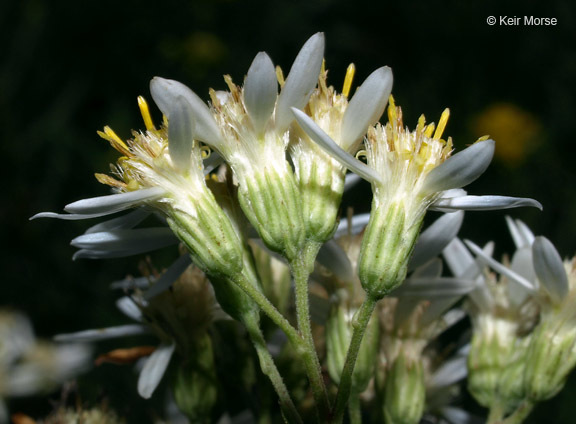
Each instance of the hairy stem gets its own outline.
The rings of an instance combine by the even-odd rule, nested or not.
[[[279,398],[281,408],[285,418],[288,423],[302,424],[302,420],[292,400],[281,376],[266,345],[266,343],[259,325],[258,318],[244,320],[244,324],[247,329],[249,335],[258,355],[261,369],[264,374],[269,378]]]
[[[359,395],[357,393],[353,393],[350,397],[349,402],[348,409],[350,424],[362,424],[361,404]]]
[[[314,397],[320,416],[324,422],[329,422],[330,412],[330,406],[320,364],[316,350],[312,333],[310,317],[309,304],[308,279],[313,267],[316,256],[320,247],[320,243],[308,242],[299,256],[289,261],[295,284],[296,310],[297,316],[298,330],[304,342],[303,345],[304,350],[303,354],[308,377],[310,381]]]
[[[342,422],[345,410],[351,393],[352,377],[361,343],[372,314],[377,303],[377,299],[369,295],[368,296],[358,311],[353,321],[353,331],[340,381],[335,405],[333,411],[334,422],[338,423]]]

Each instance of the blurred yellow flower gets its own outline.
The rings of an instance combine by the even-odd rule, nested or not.
[[[496,140],[496,144],[495,157],[504,164],[513,167],[519,166],[535,149],[539,142],[539,136],[541,133],[541,123],[535,116],[514,104],[501,102],[492,104],[482,112],[473,118],[471,131],[475,133],[489,134],[492,139]]]

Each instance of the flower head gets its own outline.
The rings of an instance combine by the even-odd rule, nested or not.
[[[317,87],[303,111],[294,108],[293,111],[300,124],[306,131],[298,131],[295,127],[291,135],[290,151],[302,197],[304,221],[308,238],[322,243],[331,238],[337,224],[337,215],[344,188],[346,168],[314,142],[306,132],[311,131],[331,137],[343,149],[350,152],[356,152],[369,126],[373,124],[379,119],[385,108],[392,84],[392,73],[388,67],[382,67],[373,72],[359,87],[349,102],[348,98],[355,70],[354,66],[350,65],[346,74],[342,93],[337,93],[335,89],[327,84],[327,71],[321,72]]]

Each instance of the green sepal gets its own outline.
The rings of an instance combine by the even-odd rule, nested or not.
[[[425,384],[423,367],[420,359],[408,358],[405,354],[400,353],[391,366],[386,377],[384,411],[385,420],[387,424],[416,424],[420,422],[424,411],[426,389]]]
[[[407,218],[407,212],[402,202],[392,203],[388,208],[378,207],[374,200],[369,222],[364,234],[359,260],[359,276],[363,287],[369,296],[380,299],[400,285],[406,277],[408,264],[422,224],[423,216],[416,220]]]

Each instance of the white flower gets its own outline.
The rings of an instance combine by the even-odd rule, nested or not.
[[[54,389],[67,380],[75,377],[86,369],[92,352],[86,345],[74,344],[68,344],[56,345],[49,342],[36,339],[29,321],[25,315],[9,310],[0,310],[0,423],[8,422],[8,412],[3,402],[3,398],[28,396],[44,393]]]
[[[490,163],[494,150],[494,141],[481,139],[463,151],[451,157],[452,143],[449,138],[446,142],[441,138],[449,116],[448,109],[444,112],[437,127],[433,124],[426,125],[423,115],[419,121],[416,130],[412,132],[403,127],[402,112],[392,101],[388,108],[389,122],[386,126],[377,125],[369,131],[366,141],[366,165],[355,158],[301,112],[295,111],[297,120],[309,136],[346,167],[373,184],[375,199],[378,204],[386,205],[397,198],[407,198],[416,203],[412,206],[415,215],[421,214],[421,209],[429,208],[447,211],[460,210],[486,210],[525,206],[541,207],[540,203],[532,199],[497,196],[467,196],[463,190],[454,190],[469,184],[481,175]]]
[[[333,87],[327,85],[327,71],[321,72],[318,86],[304,109],[308,115],[294,108],[294,112],[307,126],[317,125],[334,139],[345,150],[355,152],[362,141],[368,127],[374,124],[381,116],[385,108],[392,84],[392,73],[388,67],[379,68],[370,75],[357,90],[349,102],[348,97],[355,69],[352,64],[348,69],[342,94],[338,94]],[[331,237],[336,225],[336,221],[344,187],[346,169],[319,146],[304,132],[295,127],[291,134],[290,154],[302,196],[303,214],[308,238],[323,243]]]
[[[98,181],[111,186],[120,193],[82,200],[66,205],[65,210],[69,214],[39,213],[31,219],[46,217],[65,219],[84,219],[108,215],[128,209],[144,207],[158,211],[170,227],[134,229],[148,214],[141,209],[127,215],[90,228],[87,233],[72,240],[72,245],[81,249],[74,257],[104,258],[128,256],[175,244],[180,240],[187,246],[195,264],[210,274],[233,275],[243,268],[243,247],[235,227],[220,207],[213,193],[206,185],[205,174],[219,161],[217,157],[204,164],[205,149],[192,137],[197,128],[192,126],[192,109],[188,101],[178,94],[171,95],[180,87],[167,81],[163,86],[152,90],[153,96],[168,120],[168,127],[155,128],[146,103],[143,98],[139,98],[139,104],[147,130],[143,132],[134,132],[134,138],[125,142],[108,127],[99,134],[107,140],[123,155],[116,164],[116,179],[106,175],[97,174]]]

